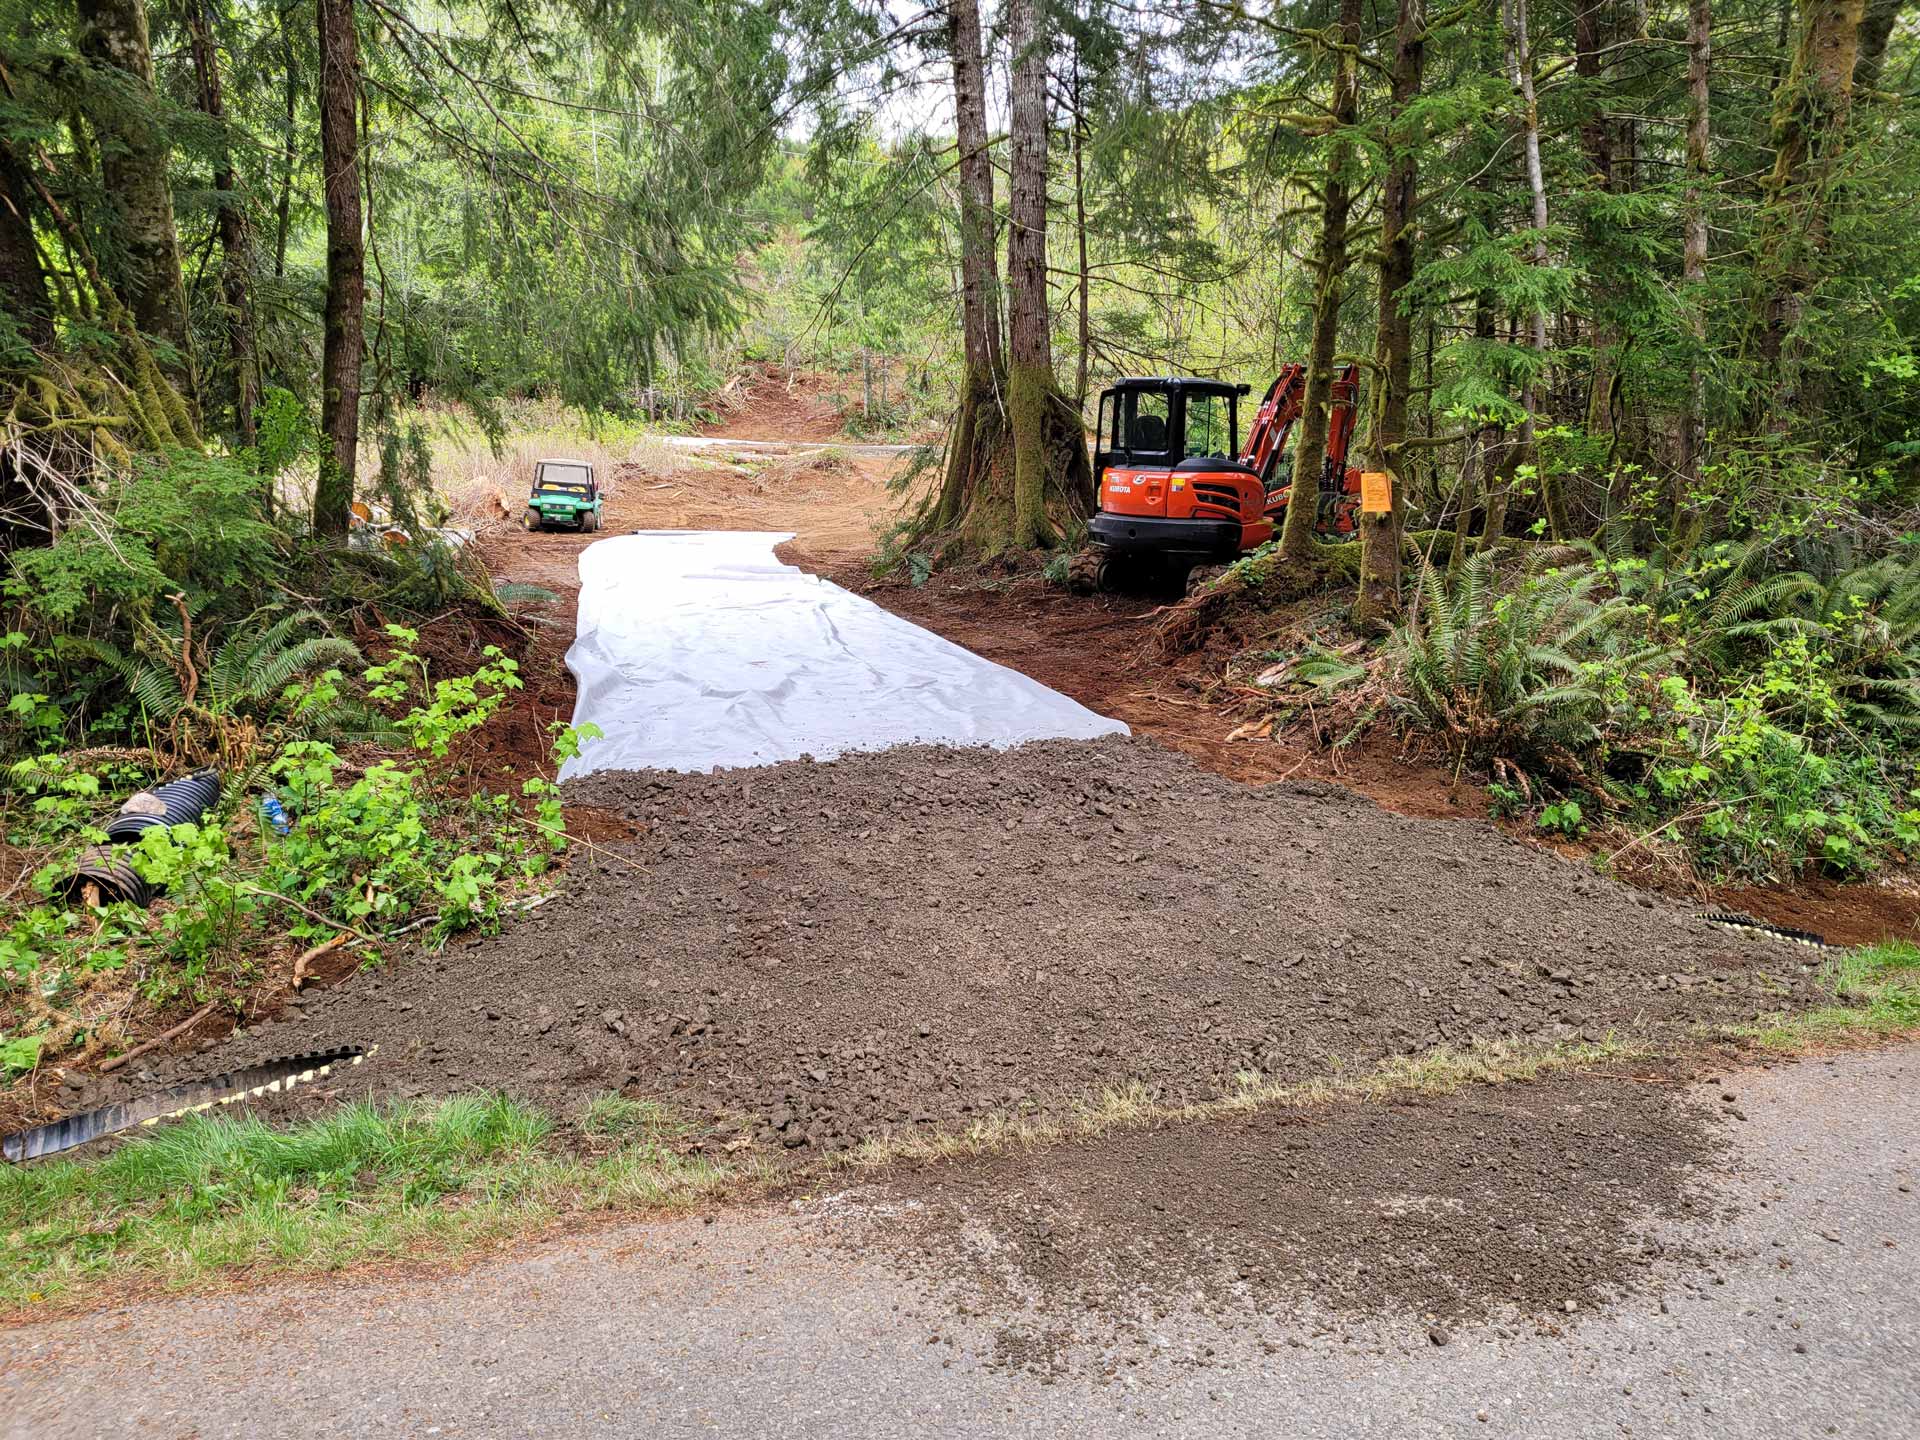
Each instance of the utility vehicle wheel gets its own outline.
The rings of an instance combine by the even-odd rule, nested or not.
[[[536,509],[529,507],[523,514],[521,522],[523,529],[529,532],[537,532],[541,525],[541,515]]]
[[[600,513],[589,511],[583,527],[589,532],[598,532],[601,528],[601,518]]]

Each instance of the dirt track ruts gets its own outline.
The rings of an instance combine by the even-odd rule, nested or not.
[[[1810,996],[1810,951],[1705,927],[1686,910],[1527,847],[1480,823],[1411,821],[1325,785],[1239,787],[1149,741],[1042,742],[1009,752],[924,748],[710,775],[611,772],[569,786],[571,799],[623,812],[645,829],[622,858],[576,867],[562,896],[495,937],[458,940],[444,955],[406,955],[308,1000],[303,1013],[234,1038],[211,1054],[167,1062],[161,1080],[327,1044],[379,1044],[380,1055],[347,1082],[357,1090],[403,1097],[493,1086],[568,1110],[610,1089],[667,1099],[689,1117],[748,1139],[812,1153],[891,1129],[963,1123],[995,1110],[1051,1111],[1091,1090],[1136,1081],[1169,1102],[1218,1096],[1247,1071],[1284,1079],[1320,1074],[1331,1064],[1495,1036],[1568,1037],[1746,1020]]]

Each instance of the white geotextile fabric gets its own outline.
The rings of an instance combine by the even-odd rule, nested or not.
[[[582,552],[577,637],[566,658],[579,683],[573,723],[594,723],[605,733],[560,771],[563,780],[600,770],[656,768],[687,771],[778,763],[808,754],[818,759],[915,742],[1005,746],[1043,737],[1090,738],[1129,731],[1020,673],[994,664],[835,585],[778,561],[771,550],[791,535],[761,532],[652,531],[601,540]]]

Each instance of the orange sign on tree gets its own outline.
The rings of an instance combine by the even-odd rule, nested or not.
[[[1389,514],[1392,509],[1392,483],[1390,472],[1369,471],[1361,473],[1361,511],[1372,514]]]

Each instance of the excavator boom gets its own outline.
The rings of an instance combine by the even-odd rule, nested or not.
[[[1293,425],[1300,415],[1304,393],[1305,367],[1296,362],[1283,367],[1268,389],[1251,422],[1242,462],[1259,474],[1264,488],[1272,489],[1278,463],[1284,451]]]

